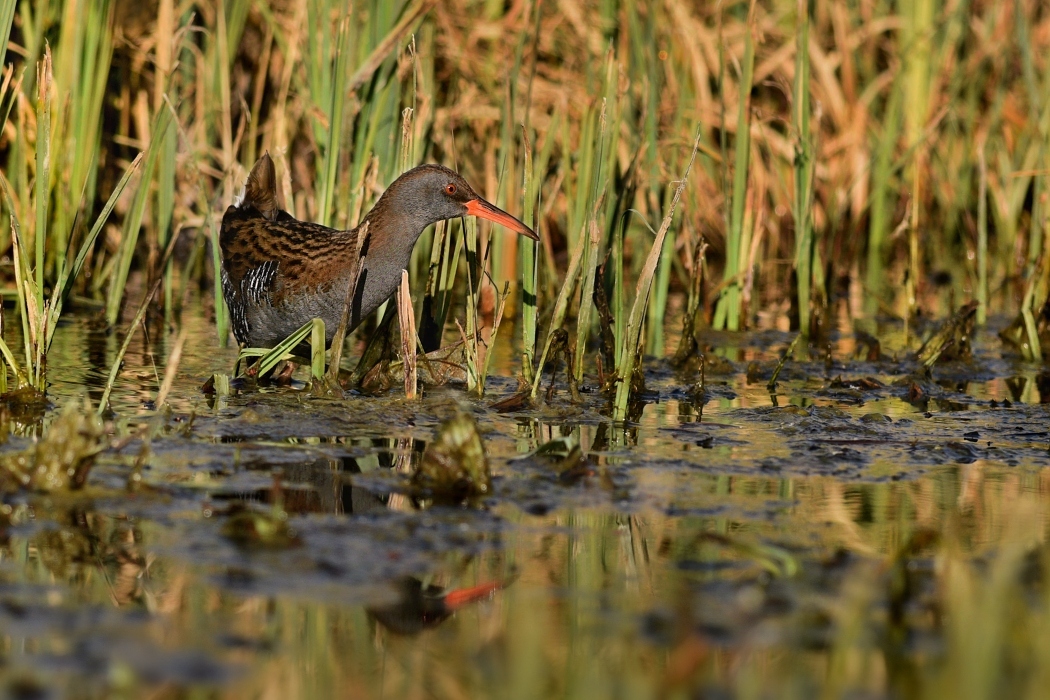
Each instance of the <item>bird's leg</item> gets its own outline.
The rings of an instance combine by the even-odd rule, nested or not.
[[[273,377],[272,382],[279,386],[287,386],[291,384],[292,376],[297,367],[297,364],[293,362],[287,362],[280,372]]]

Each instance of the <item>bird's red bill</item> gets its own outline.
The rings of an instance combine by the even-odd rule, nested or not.
[[[445,608],[449,611],[454,611],[467,605],[487,598],[497,591],[501,590],[506,585],[502,582],[494,581],[478,585],[473,587],[453,590],[444,595],[444,600]]]
[[[520,234],[535,240],[539,240],[538,235],[529,227],[513,216],[484,200],[479,198],[466,202],[467,214],[489,220],[504,226]]]

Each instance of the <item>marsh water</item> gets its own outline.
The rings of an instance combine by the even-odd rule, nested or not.
[[[420,400],[407,402],[396,388],[382,397],[319,398],[297,386],[244,391],[217,398],[200,392],[211,373],[232,371],[236,350],[218,348],[210,322],[187,311],[188,337],[167,408],[153,406],[173,336],[137,337],[120,374],[109,419],[114,445],[101,455],[84,490],[65,496],[28,495],[6,504],[0,563],[0,636],[8,694],[21,697],[492,698],[726,697],[905,696],[929,691],[943,665],[958,657],[950,604],[936,571],[957,561],[993,572],[996,556],[1045,532],[1050,512],[1050,397],[1042,367],[1011,357],[990,329],[978,332],[973,361],[939,364],[923,377],[900,324],[869,323],[864,329],[882,342],[881,359],[868,361],[849,327],[831,334],[825,346],[791,355],[772,393],[766,383],[794,335],[773,330],[742,334],[700,334],[709,357],[701,393],[696,368],[676,370],[663,358],[646,362],[646,401],[635,422],[610,424],[596,390],[574,404],[565,390],[533,410],[499,414],[489,406],[517,389],[515,353],[503,347],[483,401],[455,385],[428,389]],[[477,421],[494,477],[490,495],[448,506],[418,500],[405,484],[440,423],[460,410]],[[60,327],[49,361],[51,412],[85,396],[96,402],[124,331],[107,335],[82,313]],[[249,546],[229,534],[234,512],[270,513],[278,505],[288,519],[282,542]],[[4,451],[22,448],[41,428],[15,416]],[[992,588],[970,591],[963,602],[997,596]]]

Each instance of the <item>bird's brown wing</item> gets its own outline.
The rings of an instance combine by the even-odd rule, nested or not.
[[[266,295],[273,301],[284,293],[306,288],[323,286],[347,270],[358,232],[332,229],[319,224],[297,220],[282,210],[274,211],[274,220],[265,219],[253,208],[230,206],[223,217],[220,234],[223,271],[233,293],[243,295],[248,303],[257,303]]]

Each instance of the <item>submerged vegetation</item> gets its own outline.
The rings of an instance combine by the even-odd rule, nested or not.
[[[137,514],[117,508],[109,526],[76,493],[90,477],[109,498],[171,498],[177,505],[143,527],[157,539],[188,510],[223,523],[176,553],[223,571],[220,585],[247,595],[271,595],[299,582],[317,599],[341,585],[355,592],[396,579],[411,607],[376,603],[362,613],[385,629],[425,628],[498,591],[507,599],[492,652],[480,625],[457,640],[482,670],[434,668],[417,659],[392,672],[407,694],[432,692],[410,671],[417,662],[448,691],[603,698],[624,687],[658,698],[729,689],[742,695],[892,695],[1038,695],[1050,663],[1045,474],[1046,416],[1012,406],[1050,400],[1044,360],[1050,341],[1050,18],[1042,2],[604,0],[155,1],[132,9],[108,0],[0,1],[0,287],[0,429],[18,443],[0,453],[1,535],[24,546],[19,563],[62,548],[31,527],[36,499],[68,499],[79,549],[68,562],[120,562],[121,576],[102,576],[98,594],[156,611],[149,558],[137,551]],[[397,297],[325,356],[323,324],[316,318],[276,348],[229,349],[241,368],[213,362],[187,416],[170,408],[184,347],[233,342],[219,274],[218,225],[259,156],[273,156],[282,207],[295,217],[345,229],[357,225],[394,177],[423,161],[454,166],[487,199],[538,231],[539,241],[503,235],[477,220],[441,222],[421,236]],[[1016,443],[977,452],[977,429],[938,445],[936,457],[956,470],[909,486],[900,466],[928,436],[909,417],[837,408],[896,401],[913,411],[960,410],[971,377],[992,373],[974,338],[993,328],[1001,356],[1037,378],[977,403],[1011,421]],[[269,614],[307,620],[283,641],[327,673],[290,693],[312,698],[359,679],[321,651],[332,629],[378,667],[376,628],[340,610],[329,625],[282,601],[251,620],[273,634]],[[106,352],[90,354],[94,410],[75,406],[40,422],[56,390],[48,363],[63,321],[86,318]],[[785,456],[740,458],[745,436],[696,432],[709,402],[780,443],[819,434]],[[284,480],[283,461],[259,486],[252,460],[281,440],[309,449],[311,489]],[[765,527],[766,508],[806,511],[784,526],[840,524],[845,533],[833,548]],[[165,450],[225,450],[204,469],[163,468]],[[170,676],[116,666],[104,682],[117,691]],[[643,413],[654,395],[678,402],[675,424],[654,429]],[[566,612],[553,624],[537,614],[528,583],[594,595],[594,601],[542,591],[544,609]],[[122,381],[146,386],[138,413],[111,406]],[[228,504],[234,476],[264,495],[267,505]],[[595,600],[634,621],[601,621],[609,646],[594,639]],[[696,502],[639,515],[679,488]],[[334,517],[319,524],[300,515],[361,515],[352,534]],[[527,547],[534,571],[504,590]],[[464,564],[505,549],[491,573]],[[347,402],[367,406],[369,424],[345,417]],[[904,330],[887,353],[876,336],[888,327]],[[369,563],[370,579],[344,560],[349,550]],[[192,608],[203,618],[209,589],[200,583]],[[899,450],[867,461],[861,444]],[[424,448],[411,435],[418,419],[432,437]],[[785,384],[805,398],[779,407]],[[452,574],[438,583],[416,577],[433,569]],[[428,394],[452,383],[455,403]],[[775,332],[753,351],[754,330]],[[753,384],[775,404],[757,407]],[[287,576],[276,584],[260,561]],[[204,316],[207,340],[190,326]],[[155,574],[178,589],[178,575]]]

